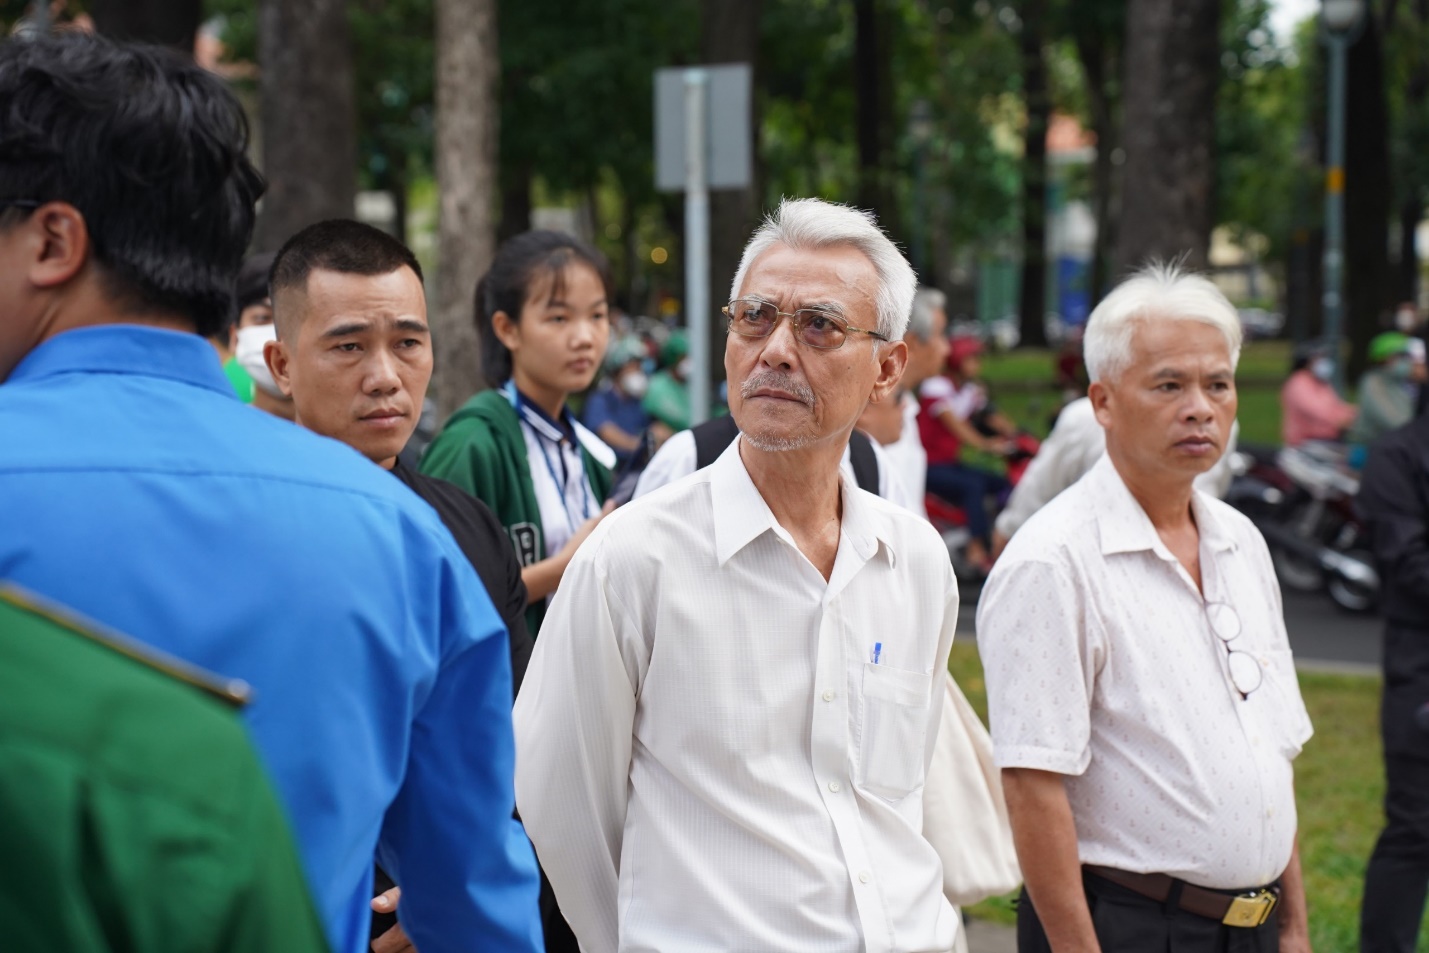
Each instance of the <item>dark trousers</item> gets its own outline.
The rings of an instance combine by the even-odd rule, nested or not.
[[[1091,874],[1085,874],[1083,880],[1095,932],[1103,953],[1278,953],[1278,926],[1275,914],[1261,927],[1251,929],[1234,927],[1179,909],[1175,904],[1176,892],[1163,904]],[[1018,901],[1017,937],[1019,953],[1051,953],[1051,947],[1025,889]]]
[[[1386,760],[1387,790],[1385,801],[1387,824],[1377,843],[1367,869],[1361,920],[1361,953],[1413,953],[1429,889],[1429,760],[1414,757],[1389,755]]]
[[[933,464],[928,467],[926,485],[928,492],[962,509],[966,514],[968,530],[974,538],[986,545],[990,543],[991,522],[987,499],[1007,488],[1007,481],[998,475],[959,464]]]

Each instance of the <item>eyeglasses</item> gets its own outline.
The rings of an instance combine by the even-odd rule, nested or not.
[[[774,304],[753,298],[735,299],[721,311],[728,317],[729,332],[748,338],[765,338],[771,336],[781,316],[791,318],[796,339],[812,348],[829,350],[841,347],[850,333],[862,333],[886,342],[888,338],[879,332],[852,327],[842,319],[826,311],[815,309],[801,309],[791,313],[780,312]]]
[[[1247,651],[1235,648],[1231,644],[1242,634],[1241,620],[1233,607],[1227,603],[1207,602],[1205,608],[1212,631],[1225,647],[1227,654],[1227,665],[1231,682],[1243,700],[1261,686],[1263,678],[1262,669],[1257,659]]]
[[[0,199],[0,209],[9,208],[26,208],[32,210],[36,209],[44,203],[37,200],[25,199]]]

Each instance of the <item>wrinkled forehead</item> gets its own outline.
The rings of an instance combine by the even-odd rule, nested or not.
[[[300,327],[308,334],[323,334],[338,326],[362,325],[372,330],[390,330],[400,325],[413,330],[419,323],[424,329],[427,318],[425,295],[422,283],[411,269],[405,265],[388,273],[369,275],[314,268],[302,287],[277,290],[273,303],[280,337],[292,336]]]
[[[754,297],[775,303],[785,310],[835,304],[850,312],[872,311],[875,305],[879,284],[877,271],[868,256],[852,244],[835,244],[814,248],[797,248],[777,242],[759,255],[750,266],[739,290],[739,297]]]

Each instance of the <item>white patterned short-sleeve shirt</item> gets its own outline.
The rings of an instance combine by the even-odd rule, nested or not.
[[[1283,872],[1293,848],[1296,820],[1291,762],[1313,731],[1301,697],[1285,630],[1278,585],[1264,540],[1244,515],[1198,491],[1191,502],[1199,531],[1203,592],[1168,549],[1105,455],[1086,476],[1033,516],[1012,541],[988,581],[977,612],[978,643],[986,674],[996,764],[1064,773],[1083,863],[1172,875],[1205,887],[1228,889],[1268,884]],[[1210,625],[1206,603],[1229,603],[1241,625],[1231,647],[1248,652],[1261,667],[1260,685],[1244,699],[1231,680],[1226,646]]]

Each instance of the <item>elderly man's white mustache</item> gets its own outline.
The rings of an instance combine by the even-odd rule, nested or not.
[[[757,391],[764,388],[776,389],[784,392],[810,407],[814,405],[816,396],[807,383],[785,372],[773,370],[758,373],[745,380],[741,387],[741,398],[748,399]]]

